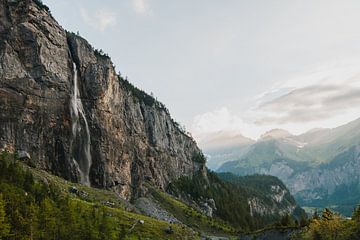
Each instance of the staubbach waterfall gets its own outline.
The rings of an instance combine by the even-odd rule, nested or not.
[[[78,83],[78,74],[77,67],[75,63],[73,63],[73,89],[71,99],[71,109],[72,131],[72,156],[74,164],[76,165],[80,175],[80,179],[81,183],[86,185],[90,185],[90,181],[89,176],[91,164],[92,162],[90,148],[91,141],[89,127],[81,99]]]

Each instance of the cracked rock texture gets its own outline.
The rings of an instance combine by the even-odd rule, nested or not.
[[[71,144],[72,132],[71,127],[70,102],[73,85],[73,61],[77,65],[79,89],[90,131],[92,164],[89,177],[92,186],[111,189],[127,199],[142,196],[146,191],[143,182],[149,181],[164,190],[168,183],[182,176],[190,176],[199,171],[205,172],[204,164],[193,160],[195,155],[200,151],[193,139],[184,133],[172,119],[166,108],[151,97],[135,89],[126,81],[117,75],[110,58],[95,51],[86,40],[74,34],[67,33],[53,18],[46,8],[31,0],[0,0],[0,150],[17,151],[25,151],[30,154],[32,163],[36,166],[73,181],[79,181],[79,173],[72,159],[73,151]]]

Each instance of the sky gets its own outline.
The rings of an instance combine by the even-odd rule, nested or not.
[[[89,41],[95,48],[102,49],[111,57],[118,71],[135,85],[149,93],[153,94],[168,107],[173,117],[200,141],[210,134],[218,132],[240,133],[246,136],[257,139],[264,132],[274,128],[284,128],[295,135],[317,127],[335,127],[360,117],[360,0],[229,0],[225,1],[217,0],[76,0],[43,0],[50,7],[52,14],[65,29],[79,33]]]

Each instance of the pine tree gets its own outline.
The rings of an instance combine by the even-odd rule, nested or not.
[[[312,217],[313,221],[314,219],[319,220],[320,219],[319,215],[316,209],[315,209],[314,213]]]
[[[360,223],[360,205],[358,205],[354,211],[352,215],[352,218],[355,222]]]
[[[46,197],[42,203],[41,202],[40,209],[39,224],[39,228],[41,228],[41,238],[44,239],[55,239],[56,237],[57,230],[56,213],[56,209],[54,205],[53,201]]]
[[[301,216],[299,223],[300,228],[301,227],[304,227],[308,225],[309,223],[308,219],[304,216]]]
[[[280,224],[283,226],[293,226],[294,224],[294,222],[292,218],[289,214],[284,215],[281,219],[280,222]]]
[[[7,221],[5,209],[5,202],[1,193],[0,195],[0,239],[4,239],[3,238],[8,236],[10,232],[10,226],[8,222]]]

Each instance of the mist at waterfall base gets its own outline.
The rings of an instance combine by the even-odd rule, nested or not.
[[[72,124],[72,137],[71,141],[72,159],[77,168],[80,175],[80,182],[86,185],[90,185],[90,181],[89,177],[90,169],[92,162],[90,148],[91,141],[90,137],[90,133],[88,124],[81,99],[78,83],[78,74],[77,67],[75,63],[73,63],[73,89],[71,99],[71,108],[70,108]]]

